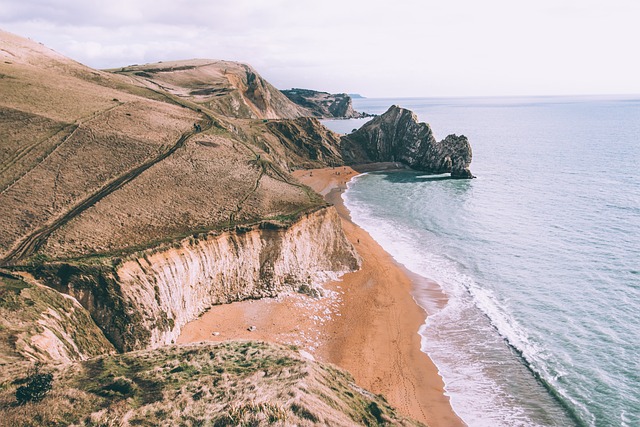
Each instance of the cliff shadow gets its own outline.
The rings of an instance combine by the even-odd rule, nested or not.
[[[452,176],[448,173],[444,174],[426,174],[422,171],[418,171],[407,169],[403,170],[392,170],[376,171],[370,172],[383,176],[383,180],[393,183],[400,183],[398,184],[407,183],[426,182],[449,181],[466,181]]]

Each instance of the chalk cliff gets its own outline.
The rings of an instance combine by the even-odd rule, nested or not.
[[[359,130],[342,138],[341,147],[343,158],[346,164],[352,164],[376,162],[401,162],[414,169],[434,173],[450,173],[453,178],[474,178],[469,169],[472,158],[471,146],[465,136],[450,135],[440,142],[436,141],[428,124],[418,122],[417,116],[409,110],[393,105],[385,113],[362,126]]]
[[[321,118],[357,118],[366,117],[366,114],[358,112],[353,109],[351,97],[347,93],[334,94],[306,89],[293,88],[289,90],[283,90],[282,92],[285,96],[298,105],[307,109],[314,117]]]
[[[252,298],[275,296],[279,293],[317,288],[322,282],[358,268],[360,260],[354,249],[344,236],[339,218],[333,207],[328,207],[304,215],[290,226],[282,227],[272,222],[265,222],[248,230],[224,232],[220,234],[185,239],[171,247],[146,252],[123,261],[112,270],[62,263],[45,265],[36,269],[35,274],[41,277],[58,290],[73,296],[91,313],[92,317],[118,349],[122,351],[155,347],[173,342],[187,322],[196,318],[212,305]]]

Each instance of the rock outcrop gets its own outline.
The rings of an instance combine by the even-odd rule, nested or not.
[[[436,174],[449,173],[455,178],[474,178],[469,169],[472,158],[471,146],[465,136],[450,135],[440,142],[436,141],[428,124],[424,123],[419,123],[415,114],[409,110],[394,105],[382,115],[370,121],[353,133],[343,137],[341,141],[341,150],[345,164],[354,164],[376,162],[400,162],[414,169]]]
[[[367,117],[367,114],[358,112],[353,109],[351,97],[347,93],[333,94],[306,89],[294,88],[290,90],[283,90],[282,93],[293,102],[309,110],[313,117],[322,118],[356,118]]]
[[[214,304],[228,303],[245,299],[275,296],[283,292],[297,291],[302,287],[316,287],[322,282],[358,268],[360,260],[354,249],[344,236],[339,217],[332,206],[304,215],[289,227],[282,228],[272,223],[264,223],[248,230],[228,232],[196,238],[190,237],[168,248],[149,251],[121,262],[114,271],[96,269],[62,263],[45,265],[34,273],[58,290],[73,296],[89,311],[96,322],[119,350],[127,351],[169,344],[175,340],[186,323],[196,318]]]
[[[270,152],[278,151],[274,157],[285,160],[285,164],[280,165],[285,169],[308,169],[330,165],[339,165],[343,163],[340,151],[340,136],[323,126],[316,118],[300,118],[292,120],[282,120],[270,121],[265,125],[272,135],[263,134],[263,139],[268,140],[275,136],[279,142],[270,144]]]

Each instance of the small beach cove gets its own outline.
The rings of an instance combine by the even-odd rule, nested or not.
[[[349,371],[354,377],[357,384],[377,394],[381,394],[403,414],[433,426],[459,426],[464,424],[451,408],[448,397],[444,393],[444,384],[436,367],[427,355],[421,351],[421,337],[418,332],[426,317],[425,311],[417,305],[412,296],[416,280],[421,280],[420,288],[429,290],[434,308],[447,303],[437,284],[410,273],[400,265],[374,241],[368,233],[352,222],[341,196],[349,180],[359,173],[349,167],[294,171],[295,177],[321,194],[338,210],[347,238],[353,243],[363,260],[360,271],[344,275],[341,280],[325,284],[326,296],[317,300],[297,293],[275,299],[254,300],[213,307],[198,319],[186,325],[177,343],[245,339],[255,339],[297,345],[320,361],[331,362]]]

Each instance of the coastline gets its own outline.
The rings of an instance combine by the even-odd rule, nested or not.
[[[177,343],[237,339],[255,339],[297,345],[320,361],[332,363],[351,372],[357,384],[377,394],[381,394],[404,415],[433,426],[465,426],[464,422],[455,414],[444,391],[444,383],[431,359],[421,351],[421,338],[417,331],[424,323],[427,313],[417,304],[412,295],[416,283],[425,279],[410,272],[400,265],[373,240],[369,234],[351,221],[349,212],[342,201],[342,195],[349,180],[359,173],[347,167],[294,171],[294,177],[324,196],[327,201],[334,205],[340,216],[345,233],[363,259],[362,268],[355,272],[346,274],[339,280],[323,285],[327,292],[324,298],[314,299],[299,294],[216,306],[196,320],[186,325]],[[447,300],[433,283],[434,306],[442,304]]]

